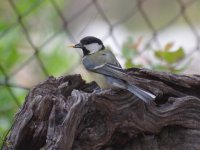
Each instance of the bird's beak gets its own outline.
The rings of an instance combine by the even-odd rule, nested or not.
[[[70,44],[69,46],[68,44],[68,47],[73,48],[76,46],[74,44]]]
[[[77,48],[82,48],[82,44],[80,42],[79,44],[75,44],[74,46],[74,44],[68,45],[68,47]]]

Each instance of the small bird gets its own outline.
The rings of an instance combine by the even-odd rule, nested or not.
[[[80,40],[80,43],[74,45],[70,45],[69,47],[78,48],[82,49],[83,53],[83,55],[82,62],[84,66],[89,72],[93,72],[99,74],[103,77],[104,81],[102,81],[102,82],[106,81],[107,85],[112,88],[118,88],[130,91],[132,93],[142,100],[146,103],[147,103],[154,100],[155,99],[154,95],[140,88],[135,85],[128,83],[127,79],[127,75],[114,55],[110,50],[106,49],[103,43],[100,39],[97,38],[92,36],[87,36]]]

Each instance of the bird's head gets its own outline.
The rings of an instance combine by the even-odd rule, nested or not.
[[[84,56],[95,53],[95,52],[105,49],[105,48],[102,41],[99,39],[95,37],[91,36],[87,36],[80,40],[80,43],[74,45],[70,45],[70,47],[77,48],[81,48],[83,51]]]

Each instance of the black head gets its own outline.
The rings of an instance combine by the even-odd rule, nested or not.
[[[97,52],[97,51],[105,49],[105,48],[101,40],[95,37],[91,36],[87,36],[80,40],[80,43],[77,44],[72,47],[77,48],[81,48],[83,51],[84,56],[87,55]]]

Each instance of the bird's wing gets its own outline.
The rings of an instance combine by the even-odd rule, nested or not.
[[[104,65],[97,66],[92,69],[92,71],[98,73],[108,76],[121,79],[122,80],[126,79],[127,77],[127,75],[122,68],[112,64],[106,63],[108,64],[102,64]]]

